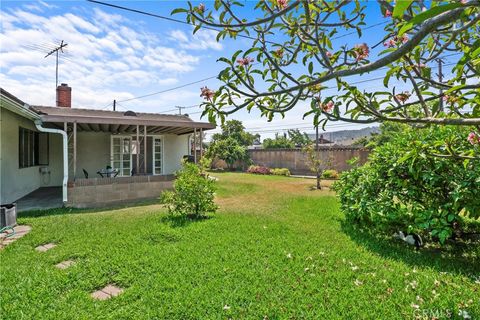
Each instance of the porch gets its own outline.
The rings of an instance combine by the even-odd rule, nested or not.
[[[51,139],[50,144],[53,149],[65,151],[63,159],[51,159],[45,172],[53,176],[63,171],[64,199],[65,205],[73,207],[96,207],[119,203],[158,198],[163,190],[172,188],[174,172],[180,169],[182,158],[192,154],[192,145],[196,145],[198,132],[201,141],[203,130],[215,128],[212,124],[193,121],[185,116],[180,116],[127,112],[105,111],[81,109],[44,107],[37,106],[33,109],[40,113],[45,131],[55,132],[64,134],[63,142],[58,139]],[[193,154],[195,161],[197,157]]]
[[[28,194],[21,198],[16,201],[17,207],[17,211],[20,212],[34,210],[43,210],[62,207],[63,206],[62,197],[62,187],[41,187],[36,190]]]

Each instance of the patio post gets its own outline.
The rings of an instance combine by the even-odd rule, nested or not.
[[[197,137],[196,132],[197,134],[196,128],[194,128],[194,142],[193,146],[194,160],[195,165],[197,162],[196,143],[197,145]]]
[[[139,172],[139,162],[140,150],[139,133],[139,125],[137,125],[136,128],[136,143],[136,170],[135,174],[138,174]]]
[[[76,174],[77,156],[77,124],[76,120],[73,124],[73,180],[77,179],[76,178]]]
[[[200,159],[203,158],[203,142],[202,144],[203,140],[203,128],[200,128],[200,138],[199,136],[200,142]]]
[[[147,127],[148,126],[144,125],[144,172],[143,172],[146,176],[147,166]]]

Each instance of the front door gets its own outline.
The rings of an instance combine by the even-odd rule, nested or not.
[[[163,174],[163,139],[160,137],[153,137],[153,141],[152,145],[153,149],[152,151],[153,157],[153,170],[152,170],[154,175],[159,175]]]
[[[111,165],[113,169],[119,170],[119,176],[130,176],[132,168],[132,141],[131,137],[125,136],[112,136],[111,147]]]

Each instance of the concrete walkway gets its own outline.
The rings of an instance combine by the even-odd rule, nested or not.
[[[62,187],[42,187],[16,201],[17,205],[17,212],[27,211],[32,210],[40,210],[45,209],[58,208],[63,206],[62,197]]]

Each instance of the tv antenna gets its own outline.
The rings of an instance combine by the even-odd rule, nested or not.
[[[64,53],[63,48],[65,48],[68,44],[66,43],[62,40],[60,44],[60,45],[53,49],[49,52],[47,54],[44,58],[46,58],[55,53],[56,55],[56,83],[55,90],[58,86],[58,64],[59,54],[60,50],[63,54]]]

